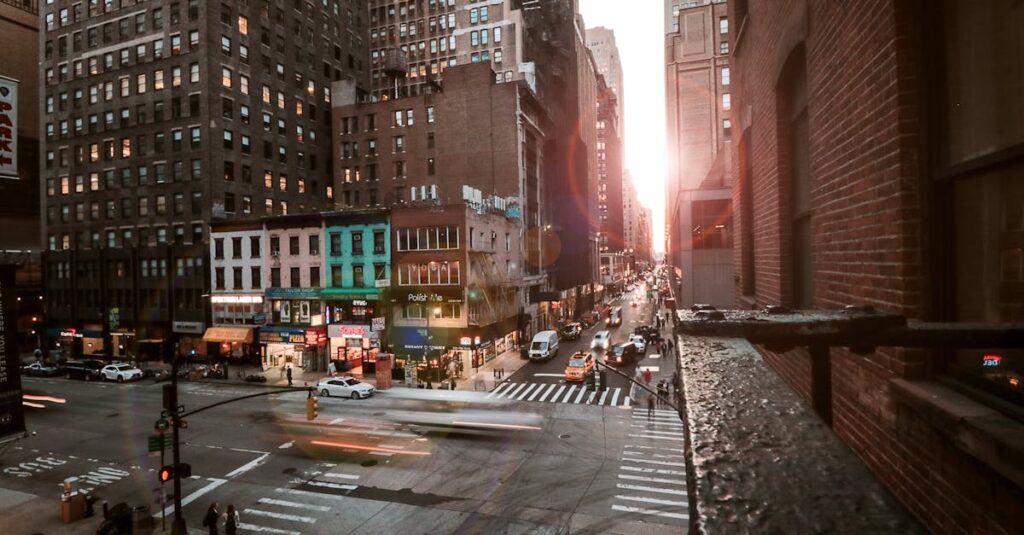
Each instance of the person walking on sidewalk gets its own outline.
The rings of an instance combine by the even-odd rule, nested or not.
[[[649,421],[653,418],[653,414],[655,403],[653,394],[648,393],[647,398],[647,404],[648,410],[647,417]]]
[[[236,535],[239,523],[240,523],[239,514],[232,504],[228,504],[225,515],[225,535]]]
[[[651,369],[647,368],[643,370],[643,378],[646,384],[649,386],[652,379],[652,375],[650,370]]]
[[[286,370],[287,381],[289,387],[293,385],[293,374],[292,369],[289,365]]]
[[[665,403],[665,398],[667,398],[668,390],[664,380],[660,380],[657,385],[658,399],[658,405],[660,406]]]
[[[204,516],[202,522],[202,526],[207,527],[209,535],[217,535],[218,531],[219,513],[217,507],[217,502],[212,502]]]

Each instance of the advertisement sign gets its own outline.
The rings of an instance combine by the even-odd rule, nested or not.
[[[463,303],[463,289],[460,287],[452,290],[426,290],[420,288],[395,292],[394,297],[398,302],[419,303]]]
[[[305,344],[308,346],[316,346],[318,347],[326,345],[327,339],[327,331],[323,326],[309,329],[306,330],[305,335]]]
[[[386,288],[390,287],[390,279],[379,279],[374,281],[374,284],[376,288]]]
[[[202,334],[204,331],[204,326],[202,322],[173,321],[172,326],[172,330],[174,333],[189,334]]]
[[[370,338],[375,339],[380,337],[369,325],[362,324],[332,324],[327,327],[328,336],[331,338]]]
[[[17,164],[17,107],[18,81],[0,76],[0,178],[18,179]]]
[[[118,307],[111,307],[108,312],[108,319],[109,329],[112,331],[117,330],[120,326],[120,315]]]
[[[320,288],[267,288],[264,293],[268,299],[320,299]]]
[[[385,324],[386,317],[376,317],[371,319],[371,327],[372,331],[381,331],[385,329],[386,322]]]
[[[262,327],[259,334],[260,342],[265,343],[305,344],[306,340],[306,333],[304,329],[299,329],[276,327]]]
[[[0,443],[24,434],[25,430],[20,373],[20,360],[15,342],[16,317],[15,312],[16,303],[15,288],[15,267],[10,265],[0,266]]]

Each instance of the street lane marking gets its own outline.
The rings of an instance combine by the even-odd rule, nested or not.
[[[342,500],[347,498],[342,495],[314,492],[297,489],[290,489],[274,488],[275,492],[297,495],[298,496],[325,498],[337,500]]]
[[[685,453],[685,450],[683,449],[666,448],[653,446],[633,445],[628,444],[624,446],[627,448],[648,449],[662,451],[668,451],[672,452]]]
[[[242,474],[254,468],[263,462],[269,455],[269,453],[264,453],[264,454],[251,461],[229,473],[224,477],[232,478]]]
[[[644,502],[659,505],[682,507],[688,508],[688,503],[686,502],[643,497],[639,496],[632,496],[616,495],[615,499]]]
[[[632,424],[631,428],[632,427],[637,428],[646,428],[650,426],[661,426],[669,428],[682,428],[683,424],[680,422],[658,421],[660,422],[653,422],[642,424]]]
[[[663,414],[666,415],[672,415],[678,417],[678,413],[672,410],[662,409],[654,409],[653,412],[657,415]],[[633,410],[635,415],[640,415],[643,409],[639,408]],[[645,413],[642,415],[646,415]]]
[[[620,393],[620,388],[616,388],[615,387],[613,396],[610,405],[614,406],[618,404],[617,403]]]
[[[528,401],[534,401],[534,400],[541,392],[545,390],[549,390],[551,388],[546,388],[547,385],[540,385],[533,393],[528,399]]]
[[[280,529],[268,527],[249,524],[242,522],[238,523],[238,529],[245,531],[261,532],[266,533],[271,533],[285,535],[302,535],[301,532]]]
[[[591,392],[591,393],[587,398],[586,404],[592,404],[597,394],[597,390],[595,390]]]
[[[654,460],[644,459],[624,458],[620,461],[635,462],[637,463],[654,464],[666,466],[670,466],[685,467],[685,463],[681,462],[658,461]]]
[[[684,520],[688,520],[689,518],[688,514],[673,513],[650,509],[622,506],[616,504],[612,505],[612,509],[618,511],[623,512],[636,513],[648,515],[653,515]]]
[[[587,389],[581,386],[579,394],[576,398],[573,403],[575,404],[579,404],[582,399],[587,392]]]
[[[327,423],[329,424],[326,425],[335,425],[345,421],[345,418],[337,418]]]
[[[500,393],[504,391],[508,387],[512,386],[513,383],[506,383],[501,384],[494,390],[488,394],[485,398],[490,398],[496,396]]]
[[[564,398],[562,398],[562,403],[567,403],[572,394],[576,388],[576,385],[571,385]]]
[[[685,481],[649,477],[624,474],[619,474],[617,478],[623,479],[640,481],[644,481],[652,483],[661,483],[677,485],[686,485]]]
[[[306,484],[313,486],[321,487],[330,488],[341,490],[354,490],[359,487],[355,485],[330,483],[328,482],[312,481],[308,481]]]
[[[384,443],[376,445],[379,448],[385,448],[392,449],[403,450],[406,448],[403,446],[398,445],[382,444]]]
[[[516,399],[519,400],[523,400],[534,388],[538,386],[539,385],[535,383],[531,383]]]
[[[181,506],[184,507],[204,495],[227,482],[227,479],[211,478],[207,478],[210,482],[205,486],[197,490],[185,497],[181,500]],[[174,508],[174,504],[173,503],[166,506],[163,512],[165,516],[173,516]],[[154,518],[159,518],[162,514],[158,512],[151,516]]]
[[[638,434],[629,434],[628,436],[632,438],[643,438],[659,440],[667,440],[678,441],[682,439],[676,437],[669,437],[656,435]]]
[[[340,473],[324,473],[323,476],[327,477],[343,479],[348,479],[355,480],[360,478],[360,476],[356,475]]]
[[[330,507],[317,505],[313,505],[295,502],[283,500],[279,500],[270,498],[259,498],[258,502],[260,503],[285,507],[323,512],[331,511]]]
[[[243,512],[250,515],[261,516],[304,523],[308,524],[312,524],[316,522],[314,518],[297,515],[271,512],[248,508],[246,508]]]
[[[648,492],[660,493],[677,495],[681,495],[685,496],[687,494],[685,490],[669,489],[657,487],[652,487],[640,485],[617,483],[616,487],[621,489],[634,490]]]
[[[655,430],[647,429],[642,432],[657,435],[662,435],[680,437],[684,437],[685,435],[684,433],[664,431]]]
[[[649,455],[655,458],[678,459],[682,459],[685,457],[681,455],[671,455],[649,454],[640,452],[630,451],[624,451],[623,455],[639,456],[644,455]]]
[[[533,375],[536,377],[556,377],[560,378],[564,377],[564,374],[556,373],[534,373]]]
[[[621,470],[650,474],[671,475],[684,476],[686,475],[684,471],[661,469],[627,466],[619,466]]]
[[[628,408],[631,404],[631,397],[627,395],[624,400],[623,404],[623,408],[624,407]]]
[[[607,388],[602,391],[602,394],[598,401],[597,405],[603,405],[610,391]]]
[[[518,383],[520,384],[512,383],[517,386],[506,395],[504,392],[496,397],[500,398],[504,397],[507,399],[513,399],[517,395],[519,391],[526,387],[528,383]]]
[[[554,403],[557,399],[565,389],[567,385],[552,385],[554,386],[547,391],[541,398],[540,401],[545,401],[545,400],[551,392],[557,390],[557,391],[550,401]]]

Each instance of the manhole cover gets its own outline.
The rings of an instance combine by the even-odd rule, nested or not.
[[[361,462],[360,463],[361,466],[366,467],[370,467],[374,466],[378,464],[378,460],[368,459],[370,460],[365,460]]]
[[[560,434],[559,437],[561,439],[566,439],[571,437],[571,435],[567,434]]]

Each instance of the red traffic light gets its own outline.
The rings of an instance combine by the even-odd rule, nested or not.
[[[159,480],[160,482],[165,483],[173,479],[174,472],[173,470],[173,466],[169,465],[161,468],[158,474]]]

